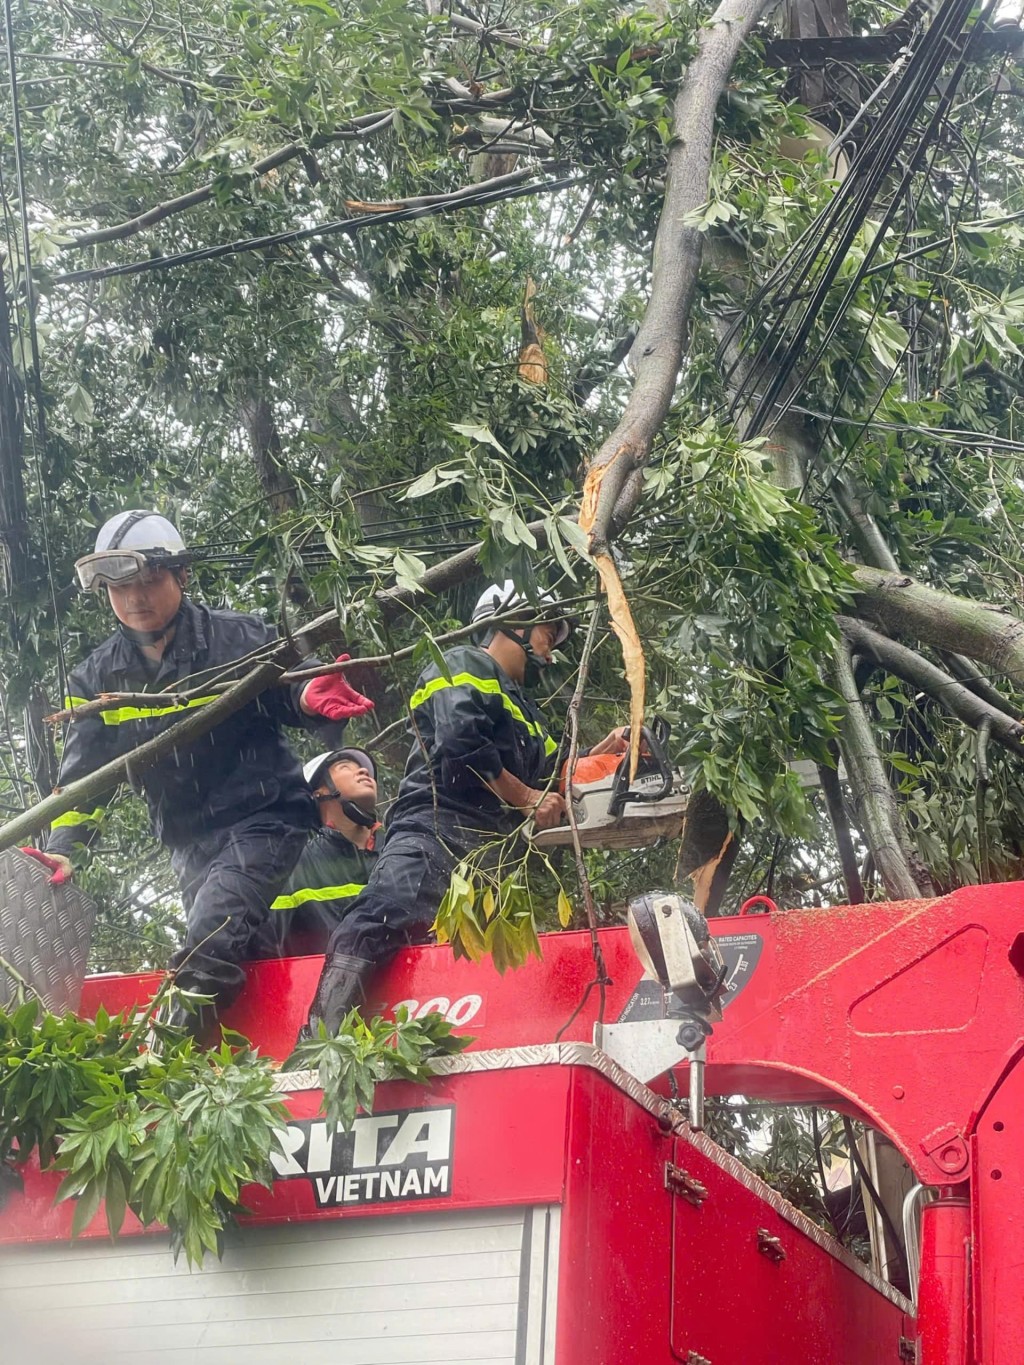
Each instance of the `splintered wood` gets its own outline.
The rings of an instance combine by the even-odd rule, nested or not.
[[[610,621],[622,649],[625,674],[630,690],[630,779],[635,778],[639,761],[641,737],[645,711],[645,657],[630,606],[613,559],[606,551],[593,556],[608,604]],[[588,472],[584,485],[579,522],[582,531],[592,536],[603,481],[612,464],[607,464]]]

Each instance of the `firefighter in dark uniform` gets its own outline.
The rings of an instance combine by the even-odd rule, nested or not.
[[[168,849],[182,892],[188,922],[184,946],[172,957],[180,987],[213,996],[217,1007],[229,1004],[246,980],[242,966],[270,914],[269,908],[300,854],[317,816],[297,759],[282,734],[283,725],[335,724],[371,709],[373,704],[334,674],[288,689],[269,689],[192,743],[175,749],[138,774],[138,787],[147,802],[154,833]],[[256,616],[194,605],[185,594],[189,556],[179,532],[167,519],[145,510],[118,513],[99,530],[95,552],[75,563],[83,590],[106,589],[120,628],[70,674],[71,708],[105,693],[154,693],[152,704],[138,701],[70,723],[59,779],[64,786],[127,753],[179,721],[183,710],[159,694],[221,679],[277,640],[276,631]],[[55,821],[42,856],[61,878],[71,874],[70,857],[78,845],[88,845],[98,832],[111,791],[91,809],[70,811]],[[179,1010],[175,1019],[201,1030],[209,1019],[189,1019]],[[195,708],[216,699],[213,691],[188,703]]]
[[[271,903],[270,927],[274,940],[274,956],[291,956],[325,953],[330,937],[367,883],[378,855],[374,845],[380,825],[376,815],[377,787],[375,763],[366,752],[351,747],[325,752],[304,765],[303,775],[319,811],[320,825],[308,835],[303,851],[280,894]]]
[[[409,704],[413,743],[380,856],[370,880],[335,933],[310,1012],[308,1031],[322,1023],[333,1034],[348,1011],[363,1002],[366,977],[405,944],[425,941],[456,864],[485,844],[499,845],[531,816],[539,828],[550,828],[566,819],[562,795],[548,788],[555,774],[558,743],[548,734],[541,711],[523,689],[529,666],[550,664],[552,653],[571,634],[572,619],[525,601],[510,583],[490,586],[477,601],[472,620],[481,620],[522,607],[522,616],[483,630],[479,645],[460,645],[444,653],[445,671],[432,664],[420,677]],[[619,730],[590,752],[621,752],[626,746]]]

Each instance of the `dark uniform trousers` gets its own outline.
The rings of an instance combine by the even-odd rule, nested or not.
[[[269,906],[284,885],[305,845],[309,832],[263,814],[242,820],[226,830],[195,839],[189,846],[171,851],[171,862],[180,884],[187,917],[186,943],[171,958],[172,967],[179,970],[179,983],[187,989],[214,996],[220,1008],[231,1004],[246,981],[241,961],[273,954]]]
[[[467,829],[465,819],[440,809],[408,813],[388,830],[381,854],[367,883],[330,939],[327,954],[342,953],[369,962],[384,963],[403,946],[426,942],[437,910],[447,891],[453,870],[481,841],[480,834]]]

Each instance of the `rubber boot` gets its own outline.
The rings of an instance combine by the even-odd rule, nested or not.
[[[171,1025],[182,1029],[194,1039],[197,1045],[203,1048],[213,1048],[219,1041],[219,1022],[217,1008],[211,1004],[201,1005],[189,1012],[182,1003],[176,1002],[169,1012],[168,1021]]]
[[[326,960],[309,1013],[307,1022],[299,1033],[298,1043],[319,1036],[319,1023],[323,1023],[329,1036],[336,1035],[344,1018],[352,1009],[362,1005],[365,999],[365,983],[373,968],[372,962],[337,952]]]
[[[165,1002],[160,1008],[157,1018],[161,1023],[181,1030],[192,1037],[199,1048],[208,1049],[218,1046],[220,1042],[219,1018],[216,1008],[213,1004],[200,1005],[190,1012],[180,1000],[173,1003]],[[150,1028],[146,1046],[156,1056],[163,1055],[163,1043],[156,1029]]]

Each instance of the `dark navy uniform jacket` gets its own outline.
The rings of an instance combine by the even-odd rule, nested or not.
[[[496,778],[504,768],[531,788],[543,788],[552,775],[559,746],[546,730],[540,709],[483,648],[460,645],[444,653],[449,677],[433,664],[423,672],[409,701],[413,745],[395,804],[388,817],[392,830],[410,816],[433,810],[464,818],[469,827],[486,827],[500,833],[510,832],[522,823],[522,813],[507,808],[480,780]]]
[[[301,683],[291,688],[271,688],[192,743],[172,751],[138,775],[138,786],[146,800],[155,835],[173,851],[258,813],[296,828],[312,829],[318,817],[303,779],[300,766],[283,733],[284,725],[310,726],[298,705]],[[155,674],[137,646],[123,633],[117,631],[70,673],[68,706],[72,707],[106,692],[154,692],[152,704],[132,704],[74,721],[68,726],[59,781],[64,786],[125,754],[178,722],[186,712],[160,693],[234,677],[242,670],[228,667],[277,640],[277,631],[257,616],[194,605],[186,597],[175,635]],[[76,844],[91,842],[101,824],[112,789],[88,810],[71,810],[54,821],[46,851],[68,856]],[[219,695],[215,691],[188,702],[189,710],[211,703]]]
[[[357,847],[341,832],[322,825],[310,833],[303,851],[282,891],[271,903],[271,925],[277,953],[291,955],[324,952],[329,938],[368,881],[378,856],[375,845],[380,829],[371,833],[369,844],[364,848]]]

